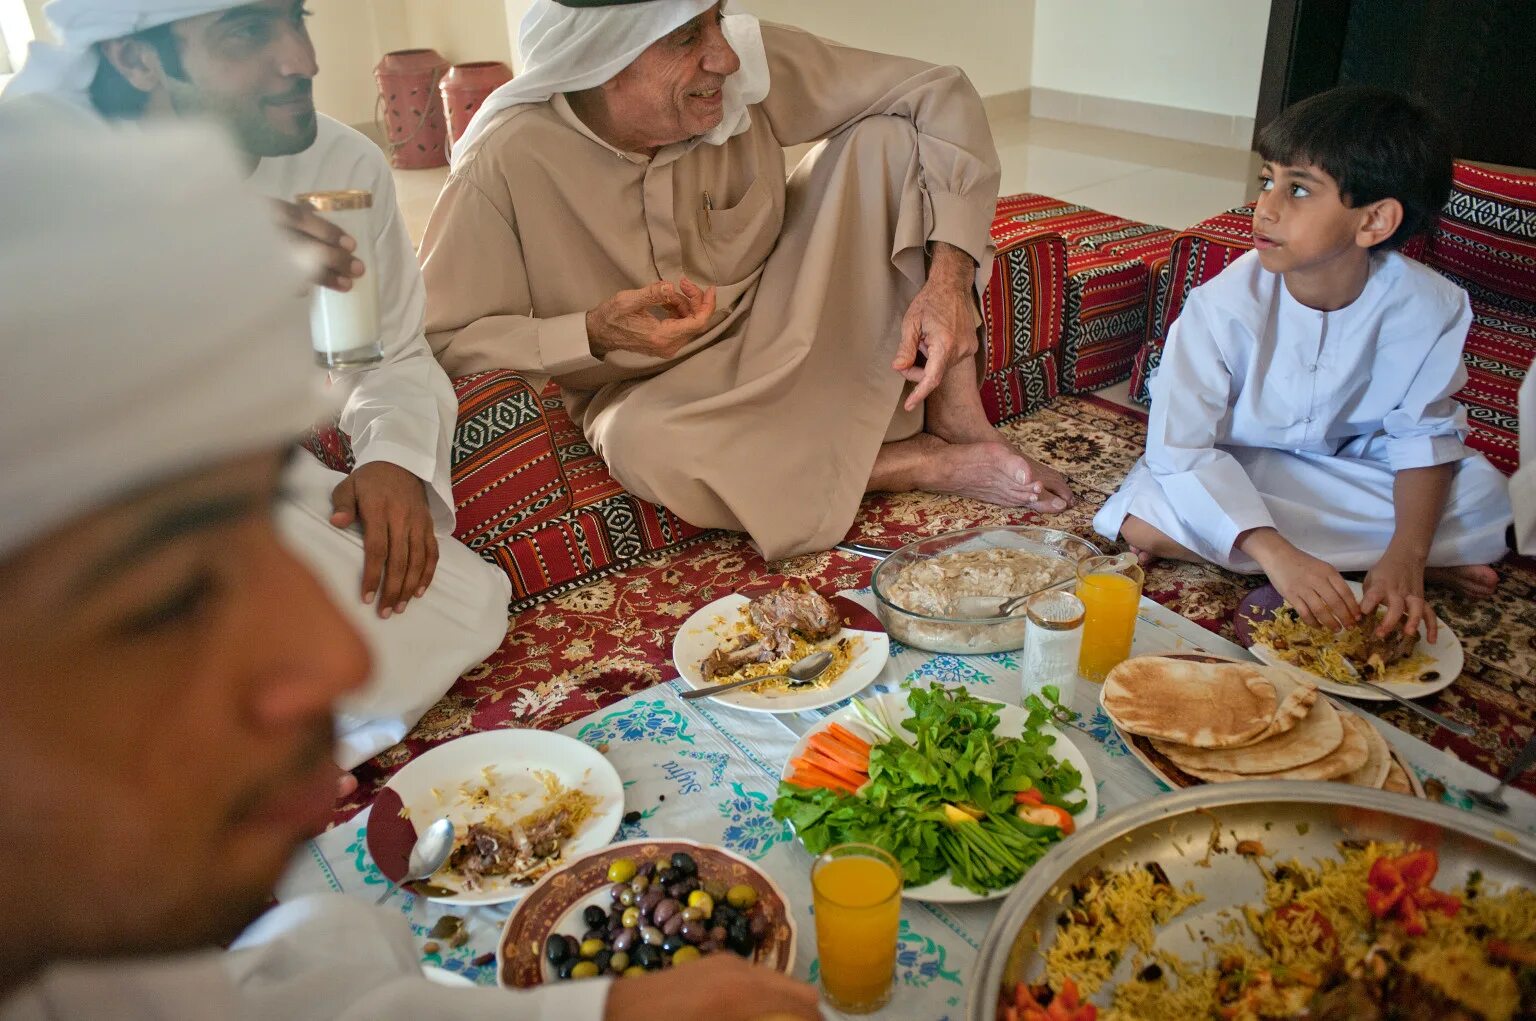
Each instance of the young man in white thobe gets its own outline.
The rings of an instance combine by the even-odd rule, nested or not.
[[[1153,557],[1208,561],[1238,572],[1263,572],[1307,622],[1341,628],[1384,606],[1379,630],[1436,628],[1422,596],[1426,578],[1445,582],[1472,596],[1492,594],[1511,516],[1505,478],[1466,444],[1466,412],[1452,397],[1467,379],[1460,357],[1472,315],[1464,290],[1395,250],[1431,224],[1449,194],[1452,158],[1443,132],[1428,110],[1388,91],[1346,86],[1294,105],[1267,128],[1259,143],[1264,165],[1253,228],[1255,248],[1193,293],[1171,332],[1153,386],[1146,455],[1093,520],[1096,530]],[[1366,570],[1362,599],[1355,598],[1339,571]]]
[[[419,945],[400,915],[342,895],[298,899],[267,913],[226,952],[217,949],[262,910],[295,848],[329,814],[334,796],[332,713],[336,699],[361,687],[370,667],[362,637],[278,533],[282,479],[295,436],[323,410],[306,338],[303,280],[261,201],[242,185],[234,153],[214,131],[173,124],[120,133],[39,103],[0,104],[0,359],[0,622],[0,904],[0,1018],[4,1021],[417,1021],[584,1021],[816,1019],[814,989],[730,954],[616,984],[598,978],[526,991],[442,988],[422,976]]]
[[[225,0],[54,0],[45,9],[60,39],[58,46],[36,46],[5,96],[44,93],[115,119],[210,116],[229,128],[247,157],[251,186],[272,199],[288,227],[320,257],[322,284],[345,291],[365,272],[379,289],[382,362],[373,367],[332,373],[333,386],[345,395],[339,426],[349,439],[356,466],[345,476],[309,457],[295,458],[286,477],[281,522],[283,530],[366,634],[374,653],[375,673],[368,688],[345,701],[340,711],[338,760],[348,770],[398,741],[463,671],[493,653],[505,636],[510,580],[452,537],[455,522],[449,451],[458,408],[452,386],[423,339],[424,292],[413,249],[398,212],[389,168],[378,148],[361,134],[315,111],[310,90],[317,67],[300,0],[232,4]],[[291,202],[300,193],[363,188],[374,194],[368,223],[376,264],[365,267],[351,254],[356,243],[324,219]]]

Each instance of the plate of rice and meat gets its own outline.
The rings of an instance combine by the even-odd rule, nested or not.
[[[604,756],[580,741],[558,734],[527,730],[503,730],[466,736],[428,750],[401,769],[378,795],[370,814],[365,842],[383,876],[396,883],[405,875],[407,858],[418,832],[442,817],[451,818],[455,827],[455,848],[439,872],[410,888],[431,900],[467,906],[502,903],[520,898],[535,882],[561,863],[607,845],[619,828],[624,810],[624,788],[616,771]]]
[[[1442,804],[1412,804],[1365,787],[1319,793],[1314,784],[1269,782],[1183,791],[1117,812],[1039,861],[1004,903],[983,942],[969,988],[970,1021],[1258,1021],[1262,1019],[1519,1021],[1536,1017],[1536,844],[1489,821]]]
[[[1246,596],[1234,617],[1234,629],[1239,639],[1261,662],[1292,665],[1312,675],[1317,686],[1328,693],[1361,700],[1388,701],[1390,697],[1355,682],[1358,676],[1406,698],[1427,697],[1448,687],[1463,670],[1464,653],[1458,636],[1439,618],[1436,642],[1429,643],[1423,634],[1404,636],[1399,629],[1381,639],[1374,633],[1384,611],[1380,608],[1357,625],[1338,631],[1306,624],[1272,586],[1266,586]],[[1346,581],[1358,600],[1364,591],[1359,582]]]
[[[746,678],[781,674],[793,663],[821,650],[832,654],[832,664],[809,684],[794,686],[784,680],[770,680],[711,696],[716,702],[749,711],[773,713],[799,712],[835,704],[857,693],[878,677],[889,657],[889,639],[871,613],[845,597],[826,598],[799,580],[758,592],[733,594],[707,604],[684,622],[673,642],[673,660],[680,677],[695,689]]]

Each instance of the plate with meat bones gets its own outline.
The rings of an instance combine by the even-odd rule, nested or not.
[[[889,639],[873,614],[845,597],[824,597],[799,580],[725,596],[703,607],[684,622],[673,642],[673,662],[683,682],[696,689],[744,678],[781,674],[792,664],[814,653],[826,651],[833,658],[828,668],[810,683],[794,684],[784,679],[768,679],[710,697],[716,701],[743,710],[773,713],[801,712],[837,703],[858,693],[878,677],[889,657]]]

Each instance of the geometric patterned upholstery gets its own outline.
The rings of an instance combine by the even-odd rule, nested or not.
[[[1062,334],[1066,286],[1066,248],[1062,237],[1051,232],[1022,229],[1000,217],[992,226],[992,238],[996,251],[991,278],[983,296],[982,399],[990,420],[997,424],[1035,411],[1059,394],[1057,343]]]
[[[1063,334],[1057,354],[1060,392],[1086,393],[1126,379],[1147,334],[1148,311],[1157,269],[1166,258],[1176,233],[1165,228],[1144,224],[1043,195],[1022,194],[1001,198],[993,226],[994,240],[1003,232],[1013,236],[1029,232],[1056,234],[1065,241],[1066,281]]]
[[[1405,247],[1404,254],[1424,262],[1468,291],[1474,320],[1463,353],[1469,381],[1455,396],[1467,409],[1470,428],[1468,443],[1508,475],[1518,466],[1517,393],[1536,354],[1536,175],[1486,169],[1458,161],[1454,167],[1453,190],[1432,234]],[[1131,398],[1148,403],[1147,381],[1160,356],[1169,325],[1177,318],[1191,289],[1214,276],[1251,247],[1251,205],[1221,214],[1177,235],[1169,257],[1169,276],[1132,375]]]

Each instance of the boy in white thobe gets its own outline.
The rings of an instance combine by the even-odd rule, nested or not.
[[[310,92],[316,65],[299,0],[234,4],[226,0],[53,0],[46,9],[59,43],[35,45],[4,98],[40,93],[118,120],[209,114],[229,128],[250,160],[252,186],[277,201],[291,231],[308,242],[323,262],[322,284],[345,290],[365,271],[379,291],[382,363],[365,369],[334,373],[331,382],[345,397],[339,425],[350,441],[355,468],[345,476],[306,456],[293,459],[279,520],[285,533],[370,641],[376,670],[367,689],[345,700],[338,713],[338,762],[348,770],[400,740],[461,673],[495,651],[505,636],[510,581],[452,537],[455,521],[449,450],[458,408],[451,384],[423,339],[424,295],[419,268],[396,206],[390,171],[378,148],[353,129],[316,114]],[[354,243],[330,224],[291,202],[301,192],[367,188],[375,198],[368,216],[376,264],[364,268],[351,254]]]
[[[1265,161],[1254,225],[1255,248],[1194,292],[1173,328],[1152,388],[1147,453],[1093,520],[1097,531],[1112,538],[1120,535],[1145,555],[1208,561],[1241,573],[1262,571],[1308,622],[1343,627],[1385,605],[1381,629],[1435,627],[1422,599],[1426,574],[1473,594],[1491,593],[1511,514],[1504,476],[1465,445],[1466,412],[1452,397],[1466,379],[1460,356],[1472,315],[1463,289],[1393,250],[1432,223],[1450,188],[1450,156],[1431,115],[1410,101],[1380,90],[1345,86],[1295,105],[1266,130],[1259,147]],[[1338,572],[1367,569],[1362,600],[1357,600]]]

